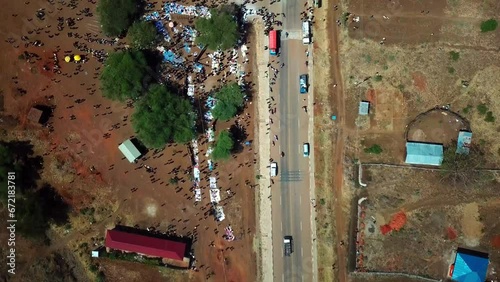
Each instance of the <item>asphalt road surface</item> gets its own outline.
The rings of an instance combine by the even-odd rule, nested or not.
[[[309,114],[302,109],[308,102],[309,94],[300,94],[299,87],[299,75],[307,73],[306,60],[306,53],[308,46],[302,44],[301,35],[302,23],[300,13],[305,10],[304,1],[283,0],[273,6],[281,5],[281,11],[271,8],[271,11],[282,12],[287,16],[283,20],[283,26],[279,27],[281,31],[280,57],[271,57],[271,60],[279,60],[279,65],[286,64],[280,70],[278,82],[271,95],[278,99],[279,132],[273,132],[271,136],[275,134],[279,135],[279,140],[271,153],[271,157],[279,162],[279,174],[272,188],[273,249],[274,281],[313,281],[311,222],[311,206],[309,190],[310,186],[309,172],[310,164],[309,158],[303,156],[303,143],[308,142],[312,145],[313,137],[308,135],[308,126]],[[294,251],[290,257],[284,257],[284,250],[283,237],[289,235],[293,236]],[[285,37],[286,31],[292,36]],[[279,156],[284,151],[284,157]]]

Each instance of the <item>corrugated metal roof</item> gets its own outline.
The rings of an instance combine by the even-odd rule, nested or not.
[[[441,165],[443,158],[443,146],[439,144],[434,144],[414,142],[406,142],[406,158],[405,162],[409,164],[430,165],[438,166]]]
[[[469,147],[471,143],[472,133],[470,132],[464,131],[460,131],[458,137],[457,142],[457,146],[456,153],[463,154],[468,154],[469,152]]]
[[[359,115],[368,115],[369,113],[369,109],[370,103],[365,101],[361,101],[359,104]]]
[[[117,230],[108,230],[106,235],[105,246],[109,248],[124,251],[137,253],[150,256],[179,260],[183,260],[186,250],[186,245],[185,243],[141,235],[138,234],[125,232]]]
[[[119,149],[125,156],[128,160],[128,161],[132,163],[141,155],[140,153],[133,143],[132,143],[130,139],[128,139],[118,146]]]
[[[479,257],[474,255],[457,252],[452,278],[454,281],[461,282],[484,282],[485,280],[489,262],[488,258]]]

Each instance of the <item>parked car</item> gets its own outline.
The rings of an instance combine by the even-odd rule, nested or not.
[[[278,166],[276,162],[271,162],[270,167],[270,176],[273,177],[277,176],[278,174]]]
[[[291,255],[293,252],[293,240],[292,236],[284,236],[283,242],[284,244],[284,255],[287,256],[291,256]]]

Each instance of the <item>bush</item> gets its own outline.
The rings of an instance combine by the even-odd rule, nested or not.
[[[481,24],[480,29],[481,27],[481,32],[488,32],[496,30],[496,29],[498,26],[498,22],[494,19],[488,19],[490,20],[483,21]]]
[[[382,153],[383,150],[382,149],[380,145],[376,144],[372,145],[371,147],[367,148],[364,149],[364,152],[370,154],[378,154]]]
[[[383,77],[381,75],[377,75],[373,77],[374,81],[380,82],[381,80],[382,82]]]
[[[137,17],[139,13],[138,1],[134,0],[100,0],[97,7],[97,11],[102,28],[103,32],[108,36],[112,36],[114,37],[123,35],[134,21]]]
[[[488,112],[488,108],[485,104],[481,104],[477,106],[477,108],[478,112],[482,115],[484,115]]]
[[[185,143],[193,139],[195,135],[194,133],[195,117],[191,104],[187,99],[174,95],[167,90],[163,85],[156,84],[151,86],[146,97],[138,103],[132,116],[132,124],[139,138],[147,147],[154,148],[163,148],[165,144],[170,142]]]
[[[149,67],[146,59],[144,55],[141,51],[122,51],[110,54],[105,63],[103,71],[100,78],[103,95],[112,100],[123,101],[129,99],[136,99],[142,95],[145,92],[152,80],[152,71]]]
[[[150,48],[154,46],[156,42],[158,37],[158,33],[156,28],[154,24],[150,21],[135,21],[128,31],[127,35],[130,37],[130,41],[132,46],[139,49],[145,49]]]
[[[234,141],[229,131],[225,130],[221,132],[220,133],[216,141],[215,146],[212,152],[212,157],[214,161],[222,160],[226,160],[230,158],[232,149],[233,149],[234,145]]]
[[[464,114],[468,114],[472,109],[473,108],[472,105],[467,105],[467,107],[466,107],[462,110]]]
[[[449,74],[454,74],[455,73],[455,69],[452,67],[448,67],[448,70]]]
[[[495,117],[494,117],[492,112],[490,111],[489,110],[486,114],[486,116],[484,120],[487,122],[489,122],[493,123],[495,121]]]
[[[219,10],[213,9],[211,11],[211,18],[198,18],[195,23],[195,27],[199,34],[196,38],[196,43],[207,46],[212,50],[220,49],[225,50],[230,48],[236,45],[240,37],[238,29],[238,24],[234,16],[227,12]]]
[[[244,99],[244,95],[240,87],[237,83],[231,83],[223,87],[215,94],[216,102],[214,109],[212,111],[214,118],[226,121],[232,118],[236,115],[238,111],[243,105]]]
[[[460,54],[459,52],[451,51],[449,52],[450,58],[451,60],[456,61],[460,58]]]

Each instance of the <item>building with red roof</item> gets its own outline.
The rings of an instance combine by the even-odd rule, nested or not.
[[[185,256],[187,249],[187,243],[158,238],[150,236],[126,232],[120,230],[115,229],[107,231],[105,242],[106,248],[128,252],[136,253],[150,257],[157,257],[159,258],[177,261],[190,261]]]

